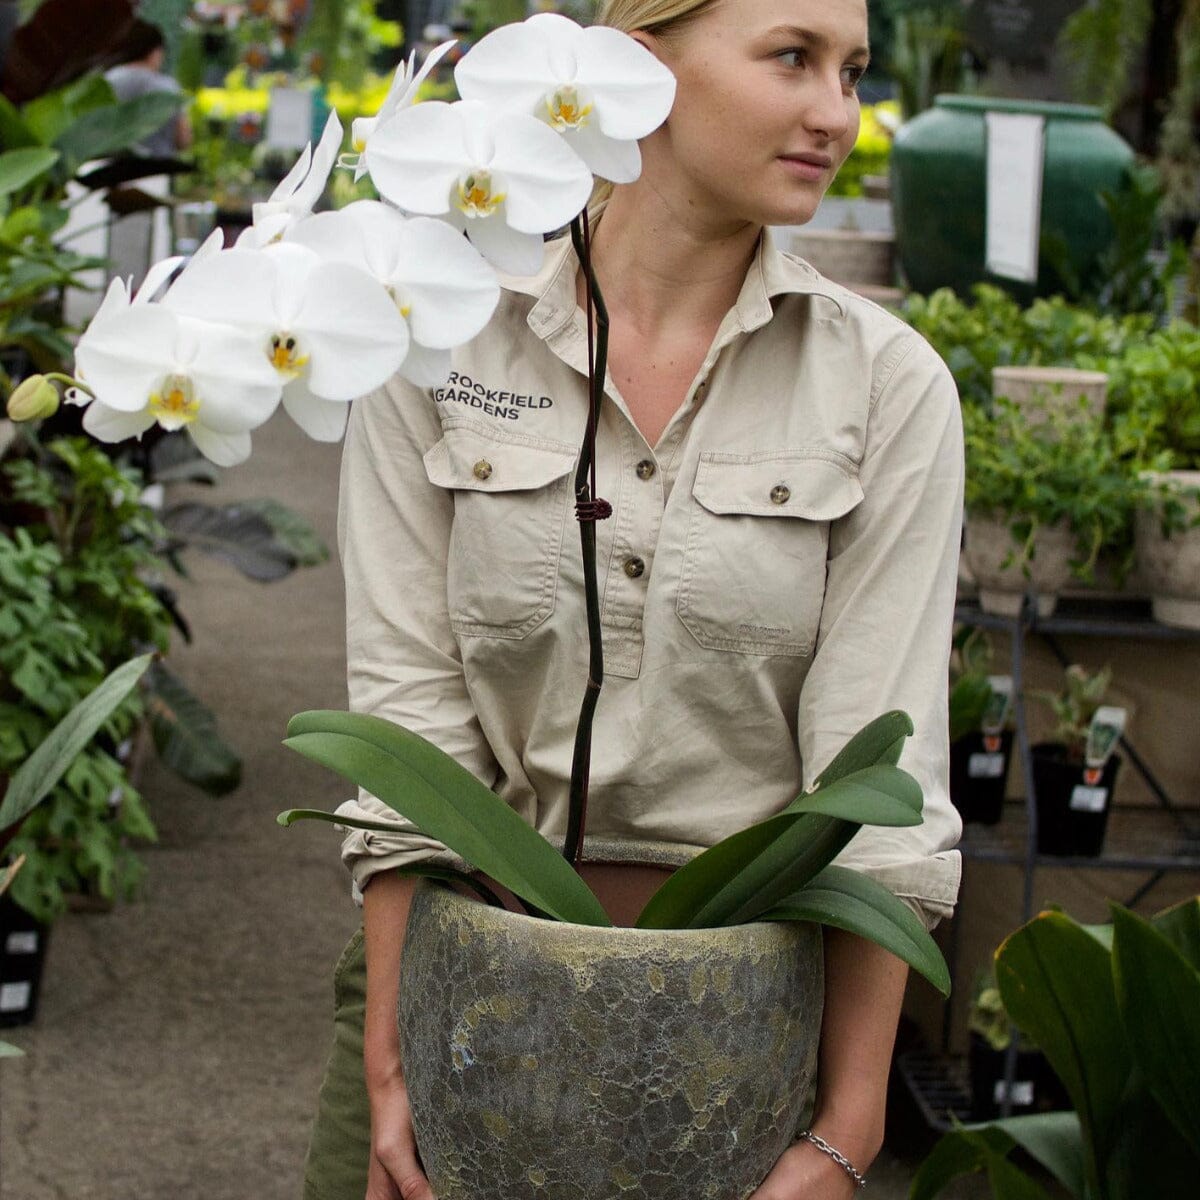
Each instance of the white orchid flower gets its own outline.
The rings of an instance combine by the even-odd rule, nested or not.
[[[122,311],[114,309],[84,332],[76,349],[77,372],[95,396],[83,418],[84,429],[101,441],[111,442],[139,436],[156,423],[168,431],[184,428],[203,454],[218,465],[231,466],[245,460],[250,454],[250,431],[267,420],[279,402],[279,380],[253,340],[228,327],[187,319],[154,303],[129,303]]]
[[[354,167],[356,182],[368,173],[363,153],[374,130],[396,112],[415,103],[421,86],[439,62],[457,43],[454,38],[442,43],[430,51],[420,69],[416,70],[416,51],[414,50],[405,64],[398,68],[380,109],[373,117],[359,117],[353,120],[351,128],[352,154],[342,156],[341,165]]]
[[[311,213],[323,192],[330,173],[337,159],[342,140],[343,130],[336,111],[331,111],[316,151],[307,145],[296,163],[266,201],[254,203],[252,207],[253,224],[240,235],[237,242],[238,247],[259,247],[278,240],[289,226]]]
[[[185,272],[162,300],[163,307],[187,317],[227,322],[250,336],[260,358],[283,388],[282,403],[289,415],[315,440],[336,441],[343,435],[348,416],[348,402],[380,386],[395,373],[407,353],[409,338],[406,324],[388,292],[361,269],[339,262],[325,262],[308,247],[284,242],[258,249],[236,248],[215,255]]]
[[[408,324],[411,342],[399,373],[420,387],[433,387],[445,383],[450,371],[450,349],[472,339],[485,327],[498,302],[500,289],[493,271],[461,234],[442,221],[426,217],[405,217],[395,209],[377,201],[361,200],[335,212],[320,213],[294,226],[284,238],[314,250],[323,260],[351,264],[373,277],[390,295]]]
[[[595,174],[617,183],[631,182],[640,175],[641,161],[637,140],[651,133],[667,118],[674,100],[676,81],[668,68],[627,33],[603,26],[582,27],[558,13],[538,13],[523,22],[502,26],[485,35],[456,65],[455,78],[462,99],[513,108],[536,116],[560,133]]]
[[[567,224],[585,206],[592,189],[592,175],[579,157],[543,121],[515,111],[498,112],[485,104],[464,101],[453,104],[429,101],[400,110],[374,131],[365,151],[370,176],[383,197],[408,213],[441,217],[468,236],[477,249],[498,269],[518,276],[537,272],[543,257],[543,235]]]

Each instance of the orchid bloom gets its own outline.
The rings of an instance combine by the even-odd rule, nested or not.
[[[296,163],[275,189],[267,201],[255,203],[252,207],[253,224],[239,236],[238,247],[259,247],[278,240],[289,226],[311,213],[321,196],[340,149],[343,133],[336,111],[331,111],[316,151],[308,144]]]
[[[404,321],[388,292],[361,269],[339,262],[323,262],[315,252],[297,244],[277,243],[261,249],[235,248],[214,256],[186,271],[166,294],[161,306],[182,316],[227,323],[246,333],[282,392],[283,407],[302,429],[317,441],[337,441],[343,434],[348,416],[348,402],[380,386],[397,371],[408,349],[409,335]]]
[[[450,369],[450,349],[476,336],[488,322],[499,299],[499,286],[492,270],[462,236],[444,222],[426,217],[407,218],[379,201],[362,200],[337,211],[318,214],[294,226],[284,238],[314,250],[323,260],[351,264],[373,277],[392,298],[407,323],[412,341],[399,373],[420,387],[434,387],[446,382]]]
[[[478,102],[443,103],[430,101],[400,110],[375,130],[364,152],[371,178],[383,197],[408,213],[441,217],[466,234],[473,244],[498,269],[518,276],[537,272],[543,257],[543,234],[561,228],[580,212],[591,194],[593,176],[578,156],[544,123],[525,113],[502,112]]]
[[[539,13],[520,23],[502,26],[485,35],[455,67],[455,79],[462,99],[507,107],[536,116],[560,133],[594,173],[619,184],[633,181],[641,172],[641,159],[637,141],[659,127],[668,116],[674,100],[676,82],[671,72],[648,50],[626,33],[603,26],[582,27],[558,13]]]
[[[250,431],[267,420],[278,404],[281,386],[253,340],[228,327],[183,318],[158,304],[133,302],[118,310],[115,299],[109,313],[86,330],[75,351],[78,373],[95,397],[84,416],[83,428],[100,441],[113,442],[140,435],[156,423],[168,431],[185,428],[201,453],[220,466],[231,466],[245,460],[250,454]]]
[[[367,167],[363,153],[370,138],[379,124],[391,117],[394,113],[415,103],[421,86],[440,60],[456,45],[456,39],[449,39],[431,50],[419,70],[415,67],[416,53],[415,49],[405,64],[397,70],[380,109],[374,117],[358,117],[352,122],[351,133],[352,155],[342,156],[341,165],[355,167],[355,181],[367,174]]]

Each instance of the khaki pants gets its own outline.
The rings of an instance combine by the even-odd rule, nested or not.
[[[364,934],[361,928],[349,941],[334,971],[335,1013],[333,1045],[319,1094],[318,1107],[305,1168],[304,1200],[363,1200],[366,1190],[370,1145],[370,1111],[363,1070],[363,1045],[366,987],[366,964]]]

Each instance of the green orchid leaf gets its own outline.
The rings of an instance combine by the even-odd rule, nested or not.
[[[12,775],[0,806],[0,831],[7,829],[24,819],[55,787],[100,728],[131,692],[151,664],[153,656],[148,654],[134,659],[117,668],[90,693],[66,714]]]
[[[379,799],[519,897],[560,921],[605,927],[612,924],[595,896],[562,856],[498,796],[442,750],[411,731],[375,716],[332,711],[300,713],[290,721],[285,745],[342,775]]]
[[[1200,975],[1169,940],[1149,922],[1118,905],[1112,905],[1114,929],[1113,972],[1117,1001],[1133,1059],[1146,1085],[1172,1123],[1196,1153],[1200,1154]]]
[[[920,1167],[910,1189],[909,1200],[930,1200],[939,1195],[955,1179],[982,1172],[987,1175],[993,1200],[1050,1200],[1048,1193],[1024,1172],[1007,1159],[1016,1144],[1013,1138],[994,1126],[959,1128],[944,1136]]]
[[[886,764],[895,765],[898,761],[906,738],[913,734],[914,728],[910,716],[901,710],[892,710],[872,720],[850,739],[815,780],[814,788],[825,788],[846,776],[875,765]]]
[[[1016,1025],[1040,1046],[1067,1091],[1080,1120],[1087,1153],[1088,1187],[1099,1196],[1100,1166],[1107,1159],[1118,1131],[1118,1108],[1133,1065],[1119,1013],[1113,985],[1111,957],[1099,940],[1061,912],[1045,912],[1010,935],[996,952],[996,976],[1005,1008]]]
[[[221,737],[214,713],[190,691],[181,679],[160,662],[155,664],[148,675],[149,693],[147,707],[155,746],[161,761],[184,780],[213,796],[225,795],[237,788],[241,780],[242,763],[240,757]]]
[[[759,919],[766,921],[807,921],[835,927],[857,935],[890,951],[923,976],[944,995],[949,995],[951,985],[947,965],[935,942],[913,911],[886,888],[866,875],[844,868],[830,866],[801,889],[761,915]]]
[[[893,827],[914,826],[922,823],[923,797],[919,783],[908,773],[893,765],[875,765],[849,774],[812,792],[805,793],[789,804],[784,811],[790,813],[812,813],[836,817],[862,825],[868,824]]]
[[[1080,1123],[1076,1113],[1068,1111],[1040,1113],[999,1119],[988,1123],[992,1127],[1008,1135],[1027,1153],[1037,1161],[1075,1197],[1084,1197],[1086,1193],[1085,1151]]]
[[[1153,926],[1170,941],[1193,969],[1200,971],[1200,896],[1193,896],[1158,914],[1152,920]]]
[[[152,92],[110,105],[93,108],[74,119],[54,140],[55,147],[60,150],[69,169],[73,169],[85,161],[108,156],[134,146],[157,131],[177,113],[185,97],[172,93]]]
[[[1147,1200],[1154,1197],[1191,1196],[1200,1177],[1200,1156],[1164,1112],[1137,1069],[1129,1077],[1116,1124],[1115,1141],[1100,1170],[1102,1177],[1112,1185],[1103,1200]]]
[[[48,171],[58,161],[59,153],[55,150],[44,147],[29,147],[18,149],[10,149],[0,154],[0,196],[6,196],[26,186]]]

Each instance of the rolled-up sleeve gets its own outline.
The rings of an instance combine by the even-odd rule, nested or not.
[[[499,770],[468,693],[457,642],[450,626],[447,607],[447,560],[453,517],[453,494],[428,482],[422,455],[443,436],[435,407],[426,394],[398,379],[382,390],[353,403],[342,459],[338,524],[338,539],[346,590],[348,683],[350,710],[377,715],[398,723],[432,741],[487,784],[494,786]],[[361,790],[357,798],[338,807],[337,814],[395,823],[396,833],[351,829],[343,842],[342,857],[360,890],[375,873],[445,853],[443,844],[413,832],[413,826],[377,798]]]
[[[924,795],[924,821],[919,826],[898,829],[864,826],[836,861],[872,876],[912,906],[929,928],[954,911],[961,870],[960,854],[953,849],[961,833],[961,821],[949,798],[948,678],[962,516],[963,450],[960,404],[950,372],[927,343],[911,334],[891,358],[895,365],[880,379],[869,413],[860,477],[865,499],[830,528],[827,583],[815,656],[799,697],[798,733],[806,788],[853,733],[885,710],[902,709],[911,715],[916,732],[906,743],[899,763],[919,781]]]

